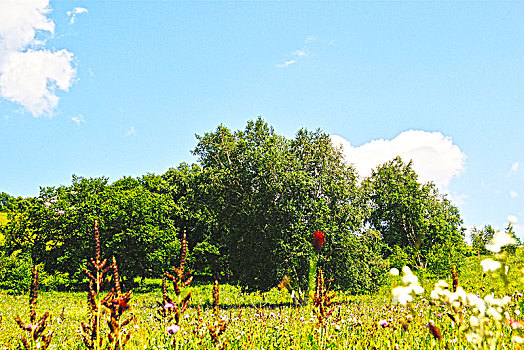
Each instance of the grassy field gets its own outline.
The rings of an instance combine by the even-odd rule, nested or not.
[[[158,301],[162,300],[161,290],[133,295],[130,308],[125,315],[135,314],[137,319],[124,327],[132,333],[126,349],[214,349],[222,347],[234,349],[396,349],[414,349],[435,348],[439,349],[488,348],[519,348],[524,323],[520,323],[522,304],[514,290],[522,290],[522,252],[510,260],[506,285],[496,271],[485,274],[480,267],[480,258],[471,257],[459,272],[459,284],[468,293],[498,297],[504,294],[512,295],[512,301],[497,308],[503,319],[482,319],[473,306],[461,301],[430,298],[436,280],[420,278],[425,291],[405,306],[392,302],[391,289],[403,285],[402,276],[391,277],[391,285],[375,295],[353,296],[338,291],[334,304],[325,308],[332,314],[322,316],[314,305],[294,307],[289,293],[275,288],[267,293],[245,294],[232,285],[220,285],[220,307],[217,312],[213,309],[212,284],[183,288],[181,296],[192,293],[191,305],[183,314],[179,323],[181,328],[176,334],[169,334],[165,329],[171,325],[158,319]],[[85,293],[39,293],[37,311],[38,316],[49,310],[51,315],[46,331],[54,331],[49,349],[85,349],[81,336],[81,321],[88,322],[89,316]],[[0,349],[14,349],[20,346],[20,337],[23,332],[14,321],[16,314],[28,321],[28,295],[11,295],[0,292]],[[216,343],[212,341],[209,328],[215,329],[222,324],[227,327]],[[483,340],[477,346],[472,338],[476,334],[482,334]],[[472,316],[481,320],[481,326],[474,326]],[[451,274],[445,279],[452,285]],[[107,326],[101,327],[106,332]]]

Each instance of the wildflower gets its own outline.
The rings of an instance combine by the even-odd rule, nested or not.
[[[393,297],[393,301],[405,306],[408,302],[410,302],[414,299],[411,295],[412,288],[408,287],[404,287],[400,286],[395,288],[392,291]]]
[[[325,235],[322,231],[318,230],[313,233],[312,242],[314,249],[318,254],[324,245],[325,241]]]
[[[416,283],[418,283],[418,277],[412,274],[407,274],[403,276],[403,279],[402,279],[405,284]]]
[[[168,333],[172,335],[178,333],[180,330],[180,326],[176,325],[174,325],[166,327],[167,334]]]
[[[384,328],[389,326],[389,323],[385,320],[380,320],[378,323],[378,325]]]
[[[502,319],[502,315],[495,309],[493,307],[489,307],[491,308],[487,309],[486,314],[490,315],[491,316],[496,320],[498,320]]]
[[[488,258],[481,261],[481,265],[484,271],[486,272],[490,271],[494,271],[499,268],[501,267],[501,266],[500,262],[496,261],[493,260]]]
[[[524,342],[524,338],[523,338],[519,336],[513,336],[512,339],[515,343],[519,343],[520,344]]]
[[[174,304],[172,303],[167,302],[164,306],[164,309],[169,310],[169,309],[173,309],[174,308]]]
[[[510,324],[511,328],[515,330],[516,329],[520,329],[524,327],[524,324],[521,322],[514,320],[510,322]]]
[[[393,268],[390,270],[390,274],[393,276],[398,276],[399,274],[399,270],[397,268]]]
[[[470,333],[466,335],[466,338],[468,342],[473,343],[479,344],[482,340],[482,337],[478,334],[474,333]]]

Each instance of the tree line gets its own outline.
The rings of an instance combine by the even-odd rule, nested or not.
[[[376,168],[369,177],[361,178],[323,131],[300,129],[291,140],[278,134],[262,118],[247,123],[244,130],[232,130],[220,124],[214,131],[197,136],[198,143],[192,153],[198,158],[195,164],[182,163],[160,175],[148,174],[136,178],[126,177],[110,183],[108,178],[86,178],[73,175],[71,185],[41,188],[39,197],[17,198],[4,193],[0,194],[0,212],[7,213],[8,219],[0,228],[0,250],[4,260],[15,254],[25,254],[32,263],[41,264],[48,273],[61,273],[67,280],[82,280],[81,270],[92,253],[92,235],[94,220],[99,222],[102,255],[117,257],[122,275],[129,281],[139,277],[158,277],[178,259],[181,233],[186,230],[189,243],[188,263],[196,274],[238,284],[249,290],[269,290],[286,274],[300,286],[305,287],[309,258],[313,252],[310,235],[319,230],[325,233],[326,241],[319,259],[319,265],[338,287],[358,293],[376,290],[382,284],[389,267],[408,265],[438,274],[444,273],[461,260],[466,250],[462,222],[457,208],[431,183],[420,183],[411,163],[406,163],[398,157]]]

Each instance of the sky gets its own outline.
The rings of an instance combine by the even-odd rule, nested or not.
[[[368,176],[373,168],[399,155],[412,163],[422,181],[432,181],[458,207],[466,227],[489,225],[502,229],[511,219],[519,235],[524,238],[524,2],[469,2],[219,1],[95,1],[1,0],[0,5],[0,192],[26,197],[38,195],[40,187],[70,185],[72,174],[87,177],[109,176],[110,181],[153,173],[160,174],[182,162],[196,162],[190,151],[197,145],[195,135],[213,131],[220,123],[234,130],[243,129],[248,121],[260,116],[280,134],[291,139],[300,128],[320,129],[331,135],[333,143],[342,146],[347,161],[355,166],[361,176]]]

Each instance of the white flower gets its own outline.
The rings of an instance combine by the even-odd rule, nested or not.
[[[522,337],[516,336],[512,336],[512,340],[516,343],[519,343],[520,344],[524,342],[524,339]]]
[[[398,276],[399,274],[399,270],[397,268],[393,268],[390,270],[390,274],[393,276]]]
[[[432,292],[431,290],[430,297],[433,299],[439,299],[439,293],[435,290],[433,290]]]
[[[501,267],[501,266],[500,262],[496,261],[493,260],[488,258],[481,261],[481,265],[483,269],[485,272],[492,271],[493,271]]]
[[[411,270],[408,266],[404,266],[402,269],[402,272],[406,275],[410,275],[412,274]]]
[[[466,337],[467,341],[473,343],[477,343],[477,344],[481,342],[482,341],[482,337],[479,335],[475,333],[468,333]]]
[[[417,283],[415,283],[411,285],[411,287],[414,293],[417,294],[422,294],[424,291],[423,287],[419,284]]]
[[[412,288],[410,287],[404,287],[400,286],[398,287],[397,287],[392,290],[393,298],[393,302],[397,302],[404,306],[408,304],[407,303],[412,301],[413,299],[411,295]]]
[[[418,283],[418,277],[412,274],[405,274],[407,275],[403,276],[402,281],[406,284],[413,284]]]
[[[463,303],[465,304],[467,300],[467,294],[462,287],[458,287],[455,293],[455,294],[458,298],[462,300],[462,304]]]
[[[467,295],[469,304],[474,307],[478,310],[480,314],[484,314],[486,307],[484,300],[480,298],[474,294],[471,293]]]
[[[490,307],[485,313],[491,316],[496,320],[500,320],[502,319],[502,315],[496,310],[494,308]]]
[[[491,243],[486,245],[486,249],[487,249],[495,253],[501,252],[500,251],[501,247],[505,246],[510,245],[516,244],[516,240],[510,235],[505,232],[499,231],[494,234],[493,240],[492,238]]]
[[[441,289],[445,289],[449,287],[448,283],[446,281],[442,280],[441,280],[435,284],[436,289],[437,287]]]
[[[476,327],[479,326],[480,323],[478,318],[474,316],[471,316],[470,319],[470,324],[472,327]]]

